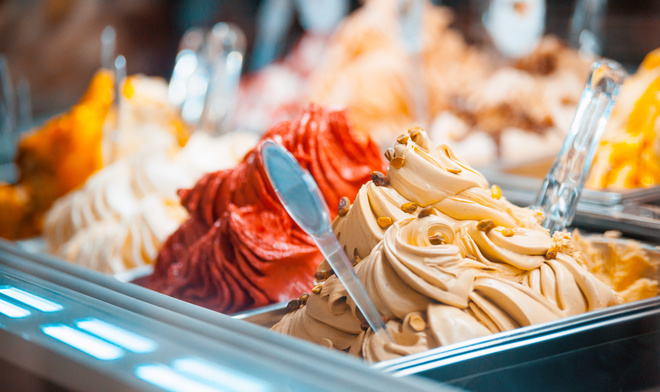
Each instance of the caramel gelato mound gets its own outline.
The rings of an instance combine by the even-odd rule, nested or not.
[[[334,221],[333,229],[349,257],[355,257],[357,274],[382,316],[388,320],[386,324],[396,342],[384,342],[370,330],[362,330],[363,318],[343,286],[324,261],[315,276],[323,281],[320,290],[315,289],[304,306],[292,310],[272,329],[351,353],[371,361],[382,361],[494,333],[546,322],[620,303],[616,293],[587,270],[579,260],[566,235],[556,235],[553,239],[539,223],[543,215],[529,209],[517,207],[507,201],[495,187],[490,188],[485,178],[461,159],[447,145],[433,146],[424,131],[415,128],[399,138],[389,158],[402,158],[403,164],[389,165],[387,181],[369,182],[362,187],[347,213]],[[377,224],[383,217],[394,223],[386,227]]]
[[[595,242],[584,237],[576,230],[573,234],[573,244],[583,256],[587,267],[597,278],[615,290],[623,302],[631,302],[659,295],[658,285],[660,258],[651,256],[638,242],[631,240],[620,240],[604,237],[602,242]]]

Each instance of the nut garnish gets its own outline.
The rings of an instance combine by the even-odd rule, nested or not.
[[[446,170],[451,173],[456,174],[458,174],[462,172],[462,169],[460,168],[448,167]]]
[[[413,142],[417,143],[417,139],[419,136],[421,131],[423,131],[423,128],[419,127],[411,127],[413,128],[409,128],[408,131]]]
[[[353,266],[357,265],[361,260],[361,258],[360,257],[356,255],[353,260],[352,263]]]
[[[404,212],[411,214],[415,212],[417,208],[417,205],[413,202],[409,202],[401,205],[400,209]]]
[[[322,284],[318,284],[312,288],[311,292],[314,294],[320,294],[322,290]]]
[[[423,218],[432,215],[437,215],[436,209],[433,207],[429,207],[431,206],[424,208],[419,212],[418,218]]]
[[[388,148],[385,152],[384,154],[385,158],[389,161],[391,161],[394,156],[395,151],[394,150],[393,148]]]
[[[378,171],[373,171],[371,174],[371,179],[375,185],[380,186],[388,186],[389,184],[389,178],[385,175],[382,173]]]
[[[406,144],[409,139],[409,135],[407,134],[402,134],[397,138],[396,142],[402,144]]]
[[[360,326],[361,330],[366,331],[370,328],[370,327],[367,321],[363,321]]]
[[[338,215],[341,217],[345,216],[348,212],[350,207],[350,201],[347,197],[343,197],[339,199],[338,210]]]
[[[439,245],[446,244],[446,239],[444,235],[440,234],[436,234],[428,237],[429,241],[432,245]]]
[[[299,299],[293,299],[287,304],[286,308],[286,312],[289,313],[294,311],[300,308],[301,307],[301,303]]]
[[[391,217],[379,217],[377,220],[378,225],[382,228],[386,228],[392,225],[393,223],[393,221]]]
[[[480,221],[479,221],[477,225],[477,229],[480,231],[486,232],[486,233],[493,229],[495,225],[493,221],[489,219],[485,219]]]
[[[300,295],[299,300],[301,304],[302,305],[306,305],[307,302],[309,298],[309,294],[305,292]]]
[[[421,316],[420,316],[416,314],[412,314],[409,319],[409,323],[412,329],[416,332],[421,332],[426,329],[426,323]]]
[[[395,157],[390,161],[390,165],[393,167],[398,169],[402,167],[403,166],[405,161],[403,157]]]
[[[546,259],[550,260],[551,259],[555,259],[557,256],[557,248],[556,248],[553,246],[546,251],[545,255],[544,255]]]
[[[333,270],[330,270],[326,271],[318,271],[314,274],[314,278],[318,280],[325,280],[327,279],[334,274],[334,271]]]
[[[502,235],[506,237],[513,237],[514,233],[514,231],[513,230],[509,228],[506,228],[502,230]]]
[[[500,187],[496,185],[492,185],[490,189],[492,198],[498,200],[501,198],[502,194],[501,189]]]

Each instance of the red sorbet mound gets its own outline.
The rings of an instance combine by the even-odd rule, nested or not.
[[[263,143],[259,143],[238,166],[233,169],[206,174],[191,190],[181,190],[182,205],[189,211],[190,217],[165,243],[156,260],[154,273],[147,281],[146,286],[171,296],[225,313],[233,313],[291,299],[311,288],[316,268],[323,258],[311,239],[292,220],[279,202],[267,179],[260,152]],[[370,179],[370,173],[375,170],[385,171],[385,167],[377,146],[369,139],[353,131],[344,111],[335,111],[311,105],[297,120],[280,123],[267,132],[262,140],[269,138],[283,145],[316,180],[334,219],[340,197],[354,198],[360,187]]]

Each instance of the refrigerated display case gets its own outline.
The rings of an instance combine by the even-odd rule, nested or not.
[[[395,360],[372,364],[267,329],[285,312],[285,304],[278,304],[232,317],[180,301],[100,273],[73,265],[47,255],[26,252],[13,242],[1,241],[0,246],[0,366],[9,380],[41,390],[352,390],[454,390],[446,384],[474,391],[549,390],[649,390],[660,387],[658,372],[660,353],[660,297],[634,302],[447,346]]]
[[[5,377],[4,385],[20,389],[126,391],[152,390],[187,391],[289,391],[354,390],[369,391],[402,390],[458,390],[452,387],[416,378],[397,378],[372,368],[360,360],[269,331],[265,328],[171,298],[90,270],[83,269],[48,256],[27,253],[14,244],[3,240],[0,245],[0,357]]]

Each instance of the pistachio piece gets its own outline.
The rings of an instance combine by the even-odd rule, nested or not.
[[[314,278],[318,280],[325,280],[327,279],[334,274],[334,271],[332,270],[328,270],[330,271],[318,271],[314,274]]]
[[[404,212],[411,214],[415,212],[417,208],[417,205],[413,202],[408,202],[403,204],[402,204],[400,208]]]
[[[386,228],[392,225],[393,223],[393,221],[391,217],[379,217],[377,220],[378,225],[382,228]]]
[[[409,318],[409,323],[411,328],[416,332],[421,332],[425,330],[426,328],[426,323],[423,319],[422,317],[417,314],[411,314]]]
[[[419,127],[413,127],[408,129],[408,133],[410,134],[410,138],[411,138],[413,142],[417,143],[418,142],[417,139],[419,136],[421,131],[423,131],[423,128]]]
[[[320,294],[322,290],[322,284],[318,284],[314,286],[311,291],[314,294]]]
[[[286,312],[289,313],[299,309],[301,307],[301,303],[299,299],[293,299],[287,304],[286,308]]]
[[[486,233],[493,229],[495,225],[493,221],[489,219],[485,219],[480,221],[479,221],[477,225],[477,229],[480,231],[486,232]]]
[[[384,155],[385,157],[388,161],[391,161],[394,156],[395,152],[393,148],[389,148],[385,151]]]
[[[341,217],[345,216],[348,212],[350,207],[350,201],[347,197],[343,197],[339,199],[338,211],[338,215]]]
[[[423,218],[432,215],[437,215],[437,213],[436,208],[428,206],[430,207],[426,207],[421,210],[418,216],[418,218]]]
[[[444,235],[440,234],[435,234],[428,237],[429,241],[432,245],[439,245],[446,244],[446,239]]]
[[[301,304],[302,305],[306,305],[307,301],[309,298],[309,294],[305,292],[300,295],[299,300]]]
[[[403,157],[395,157],[390,161],[390,165],[393,167],[397,169],[401,168],[404,164],[405,161]]]
[[[385,175],[382,173],[378,171],[373,171],[371,174],[371,179],[375,185],[380,186],[388,186],[389,184],[389,178]]]
[[[556,248],[553,246],[546,251],[545,255],[544,255],[546,259],[550,260],[551,259],[555,259],[557,256],[557,248]]]
[[[501,189],[500,187],[496,185],[492,185],[490,189],[492,198],[498,200],[501,198],[502,194]]]

